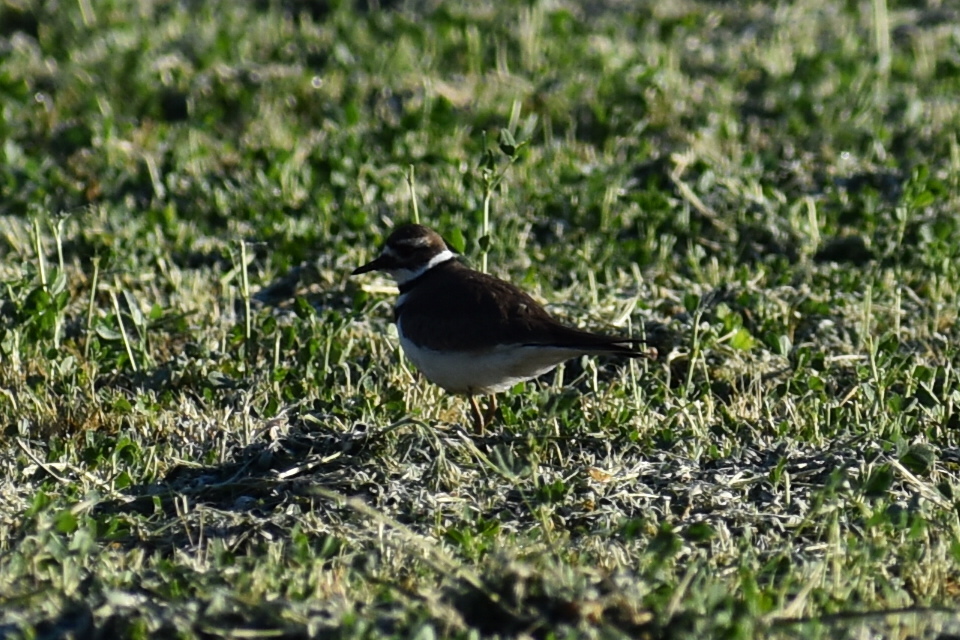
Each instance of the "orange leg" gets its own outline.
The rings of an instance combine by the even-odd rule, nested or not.
[[[484,435],[484,427],[486,422],[484,414],[481,411],[475,395],[470,394],[468,397],[471,405],[472,415],[474,422],[474,426],[475,432],[479,435]]]
[[[495,420],[498,407],[497,401],[495,395],[489,395],[489,402],[487,410],[484,416],[485,422],[487,424],[491,424]]]

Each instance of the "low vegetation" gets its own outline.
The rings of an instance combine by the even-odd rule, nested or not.
[[[0,637],[329,637],[950,638],[960,634],[960,329],[960,109],[960,15],[950,3],[915,1],[754,3],[564,2],[100,2],[0,4]],[[397,223],[417,219],[438,229],[468,260],[520,285],[573,325],[647,336],[658,358],[630,363],[584,359],[501,396],[497,426],[473,437],[466,403],[426,383],[401,356],[391,321],[395,288],[383,277],[349,278]]]

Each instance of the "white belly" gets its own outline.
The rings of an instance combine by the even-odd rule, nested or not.
[[[401,346],[406,355],[429,381],[452,393],[467,394],[489,394],[507,390],[519,382],[531,379],[550,371],[560,363],[583,354],[582,351],[550,347],[501,345],[486,351],[447,352],[421,348],[413,343],[403,335],[401,323],[397,323]]]

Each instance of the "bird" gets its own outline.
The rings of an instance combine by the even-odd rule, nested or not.
[[[467,396],[470,402],[475,431],[480,435],[496,411],[496,394],[548,372],[567,360],[585,355],[606,355],[636,358],[650,355],[636,346],[644,343],[642,339],[593,333],[565,325],[554,318],[531,296],[511,283],[468,267],[435,230],[421,224],[403,224],[391,232],[377,257],[352,271],[351,276],[377,271],[387,273],[398,285],[399,295],[395,303],[393,316],[403,353],[428,380],[450,393]],[[487,416],[481,411],[476,399],[477,395],[489,395],[491,399]]]

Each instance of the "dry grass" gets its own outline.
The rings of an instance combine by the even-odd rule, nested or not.
[[[0,637],[304,637],[954,637],[960,571],[958,396],[958,175],[957,63],[952,8],[873,3],[870,13],[843,5],[733,6],[696,2],[673,5],[386,6],[356,9],[293,1],[249,5],[82,3],[57,10],[0,0],[0,283]],[[348,279],[395,223],[412,218],[415,191],[420,217],[493,272],[516,281],[574,324],[645,332],[659,349],[654,362],[578,361],[502,397],[498,428],[480,439],[467,434],[465,405],[424,382],[401,357],[389,322],[394,291],[385,281]],[[524,143],[514,163],[495,146],[502,129]]]

